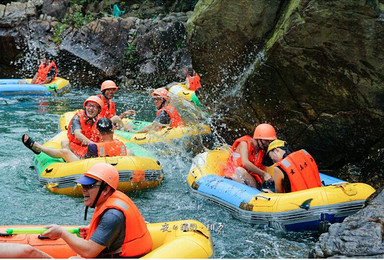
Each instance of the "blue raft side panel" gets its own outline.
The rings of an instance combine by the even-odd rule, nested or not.
[[[208,175],[201,177],[197,182],[198,186],[198,191],[205,194],[214,196],[237,207],[241,206],[240,205],[242,201],[247,203],[256,195],[263,192],[257,189],[244,184],[239,183],[229,179],[215,175]],[[325,186],[331,185],[337,183],[342,183],[346,181],[320,173],[320,177],[323,184]]]
[[[324,174],[320,173],[320,178],[323,186],[327,186],[338,183],[346,183],[346,181],[340,179]]]
[[[20,84],[14,83],[16,84],[7,83],[8,81],[1,80],[0,83],[0,96],[19,95],[51,95],[51,94],[48,90],[48,89],[45,85],[29,84]]]
[[[198,190],[199,192],[217,197],[237,207],[239,207],[242,201],[247,203],[256,195],[261,192],[257,189],[244,184],[239,183],[229,179],[215,175],[207,175],[200,178],[197,182],[199,186]]]

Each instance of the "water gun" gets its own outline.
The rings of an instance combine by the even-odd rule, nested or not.
[[[6,231],[6,233],[10,235],[21,234],[41,234],[48,230],[47,228],[8,228]],[[67,231],[73,234],[79,234],[80,232],[80,227],[76,228],[63,228]]]

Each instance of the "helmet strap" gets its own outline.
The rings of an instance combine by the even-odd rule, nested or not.
[[[161,107],[159,108],[163,108],[165,104],[166,101],[163,97],[163,100],[161,104]]]
[[[92,206],[89,207],[94,208],[95,208],[98,201],[101,195],[101,194],[105,188],[106,186],[106,184],[103,180],[100,186],[99,190],[95,199],[92,205]],[[85,221],[87,217],[87,213],[89,206],[86,206],[85,210],[84,219]]]

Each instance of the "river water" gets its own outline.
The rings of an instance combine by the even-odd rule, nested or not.
[[[52,194],[39,184],[37,173],[30,167],[33,154],[30,150],[24,147],[21,141],[22,134],[27,133],[40,143],[44,143],[58,132],[59,117],[62,113],[76,109],[81,108],[84,101],[89,95],[98,94],[98,88],[73,89],[62,97],[22,97],[0,98],[0,112],[1,116],[0,131],[0,225],[27,224],[49,224],[86,225],[91,217],[88,213],[88,221],[84,221],[84,207],[81,198]],[[305,233],[281,233],[268,228],[256,227],[233,218],[229,213],[191,194],[188,187],[186,179],[193,158],[192,154],[185,152],[168,155],[160,152],[163,146],[149,147],[156,154],[163,167],[165,177],[163,183],[157,188],[128,194],[138,206],[147,222],[158,222],[173,221],[185,219],[195,219],[200,221],[210,229],[214,245],[214,258],[307,258],[310,249],[317,240],[317,234]],[[154,118],[155,108],[150,99],[149,92],[126,92],[118,90],[115,100],[118,113],[128,109],[133,109],[137,111],[136,119],[150,121]]]

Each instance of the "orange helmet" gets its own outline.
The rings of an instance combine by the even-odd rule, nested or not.
[[[151,94],[152,98],[153,97],[159,96],[165,99],[166,100],[168,100],[168,91],[164,88],[158,88],[154,90]]]
[[[102,162],[94,165],[86,172],[85,171],[84,176],[103,181],[111,187],[116,190],[118,185],[119,179],[119,175],[117,169],[113,166],[107,163]]]
[[[255,139],[273,140],[277,139],[275,130],[273,126],[269,124],[265,124],[265,123],[263,124],[259,124],[255,129],[253,137]]]
[[[83,108],[85,108],[87,102],[93,102],[99,105],[100,106],[100,110],[101,110],[104,104],[102,100],[97,96],[91,96],[89,97],[85,100],[85,101],[83,105]]]
[[[114,81],[111,80],[107,80],[103,82],[101,86],[101,92],[103,92],[105,90],[109,89],[113,89],[117,90],[118,89]]]

